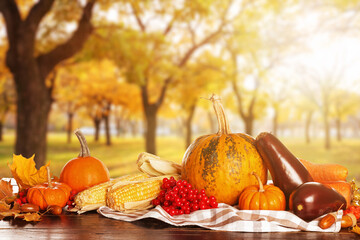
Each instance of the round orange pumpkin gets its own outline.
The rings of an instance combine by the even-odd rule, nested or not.
[[[84,190],[90,187],[110,180],[110,177],[108,169],[102,161],[96,158],[91,156],[85,138],[80,131],[81,130],[76,130],[75,133],[78,138],[80,142],[81,147],[81,151],[78,157],[68,161],[64,166],[60,174],[60,181],[69,185],[74,191],[79,192]]]
[[[256,173],[252,173],[256,178],[258,182],[258,185],[253,185],[248,187],[244,189],[239,198],[239,208],[242,210],[285,210],[286,205],[286,201],[285,196],[281,189],[273,185],[263,185],[259,177]]]
[[[206,195],[215,196],[218,202],[222,202],[231,205],[237,204],[240,194],[245,187],[256,184],[256,180],[251,175],[252,171],[256,171],[264,184],[267,180],[267,170],[261,158],[254,145],[254,139],[248,135],[240,133],[231,133],[229,127],[224,110],[219,100],[214,97],[211,98],[218,121],[219,129],[217,133],[199,137],[188,147],[183,158],[182,165],[182,178],[190,183],[197,189],[205,189]]]
[[[50,205],[55,205],[60,207],[64,207],[69,199],[71,188],[67,184],[63,183],[55,182],[51,182],[49,167],[47,167],[48,173],[48,182],[34,186],[28,189],[27,195],[26,197],[29,203],[39,206],[40,210],[44,210]]]

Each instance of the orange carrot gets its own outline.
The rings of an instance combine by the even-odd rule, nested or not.
[[[299,159],[301,162],[309,172],[312,177],[314,181],[318,182],[337,181],[346,181],[346,180],[348,173],[348,169],[345,167],[341,165],[337,164],[318,164],[312,163],[309,161],[301,159]]]
[[[325,182],[319,182],[330,187],[334,189],[342,195],[343,195],[347,202],[347,207],[349,207],[351,202],[352,194],[351,185],[349,182],[341,181],[329,181]]]

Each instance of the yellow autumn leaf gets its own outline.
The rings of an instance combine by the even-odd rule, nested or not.
[[[25,213],[27,214],[23,214],[23,219],[26,221],[30,222],[34,222],[41,221],[41,215],[38,213]]]
[[[360,227],[357,225],[353,227],[351,231],[352,232],[356,233],[356,234],[360,235]]]
[[[25,189],[33,186],[39,184],[41,184],[47,181],[47,172],[46,167],[50,165],[50,163],[48,163],[40,168],[38,171],[36,168],[34,159],[35,155],[29,158],[26,158],[21,155],[17,155],[13,154],[13,162],[10,166],[9,162],[8,165],[11,171],[13,176],[17,183],[20,189]]]

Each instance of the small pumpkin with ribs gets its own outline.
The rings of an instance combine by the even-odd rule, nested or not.
[[[37,206],[42,210],[45,210],[48,206],[53,205],[61,207],[64,207],[69,199],[71,188],[67,184],[58,182],[52,182],[51,180],[49,167],[47,167],[47,175],[48,181],[42,184],[36,185],[28,189],[27,195],[26,197],[28,202]]]
[[[239,209],[244,210],[285,210],[286,206],[286,201],[284,193],[277,187],[273,185],[263,185],[258,175],[255,172],[251,173],[255,176],[258,181],[258,185],[253,185],[248,187],[244,189],[239,198]]]

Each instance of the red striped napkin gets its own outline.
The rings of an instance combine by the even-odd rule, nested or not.
[[[159,206],[150,210],[145,210],[129,213],[118,212],[108,207],[103,206],[98,209],[98,212],[102,215],[106,217],[129,222],[147,218],[154,218],[175,226],[187,226],[194,225],[209,229],[216,230],[242,232],[282,232],[305,231],[334,232],[340,232],[341,226],[342,210],[338,211],[337,216],[337,220],[335,224],[329,228],[324,230],[318,227],[318,222],[321,217],[309,222],[304,221],[292,213],[287,211],[253,210],[238,210],[237,208],[221,203],[216,209],[199,210],[188,214],[173,216],[171,216]]]

